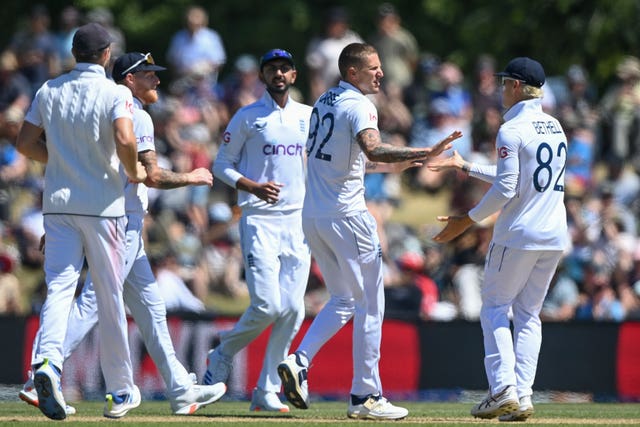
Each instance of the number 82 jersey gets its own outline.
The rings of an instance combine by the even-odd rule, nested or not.
[[[564,200],[564,177],[567,155],[567,139],[558,121],[551,116],[543,112],[540,99],[530,99],[515,104],[505,115],[505,122],[500,128],[496,142],[497,160],[495,176],[492,186],[479,203],[468,214],[476,222],[482,220],[492,213],[502,209],[494,227],[493,241],[508,247],[530,250],[564,250],[568,244],[568,238]]]

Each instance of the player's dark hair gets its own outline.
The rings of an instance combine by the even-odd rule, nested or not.
[[[360,68],[366,61],[367,57],[373,54],[377,54],[376,49],[371,45],[363,43],[351,43],[344,48],[340,54],[338,64],[340,73],[342,78],[346,80],[347,74],[347,70],[351,67]]]
[[[97,51],[91,52],[78,52],[74,51],[74,57],[77,63],[83,62],[86,63],[98,63],[104,51],[108,46],[104,48]]]

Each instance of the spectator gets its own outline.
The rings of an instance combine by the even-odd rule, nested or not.
[[[177,257],[171,250],[150,256],[150,261],[152,269],[157,281],[159,290],[168,313],[185,312],[203,313],[206,309],[204,303],[193,294],[180,274],[180,266],[177,261]]]
[[[602,155],[606,162],[616,159],[630,159],[638,154],[638,147],[640,147],[640,128],[639,124],[640,104],[640,60],[634,56],[628,56],[620,61],[616,69],[616,80],[606,91],[599,104],[601,120],[603,142],[602,146],[603,150]]]
[[[251,55],[245,54],[238,57],[234,63],[234,70],[233,74],[223,85],[223,94],[222,98],[228,109],[229,115],[233,115],[240,107],[250,104],[254,102],[261,97],[264,92],[264,86],[259,77],[258,61]]]
[[[12,50],[5,50],[0,55],[0,115],[4,115],[5,111],[10,108],[14,108],[20,110],[24,113],[27,109],[31,100],[32,92],[30,83],[18,70],[18,63],[16,55]],[[5,119],[0,118],[0,122]]]
[[[350,43],[361,42],[362,38],[350,28],[348,10],[339,6],[328,9],[324,22],[324,31],[322,35],[313,38],[307,46],[306,63],[309,70],[310,96],[313,102],[326,90],[338,83],[340,76],[338,65],[338,60],[341,50]]]
[[[167,53],[167,59],[176,80],[191,76],[196,72],[207,76],[208,83],[212,86],[216,84],[218,75],[226,61],[226,54],[221,37],[216,31],[208,27],[209,23],[209,15],[203,7],[197,6],[191,6],[186,9],[184,27],[172,36]]]
[[[105,7],[100,6],[92,9],[87,13],[87,21],[100,24],[107,30],[113,40],[112,45],[112,55],[110,63],[108,66],[107,70],[110,71],[115,59],[123,55],[126,51],[126,40],[124,32],[114,24],[114,17],[112,11]]]
[[[414,72],[418,62],[419,51],[415,37],[405,28],[401,26],[401,18],[393,4],[389,3],[383,3],[377,9],[377,32],[371,36],[369,42],[378,50],[385,73],[384,85],[393,84],[403,91],[411,84]]]
[[[18,62],[18,70],[29,80],[32,96],[44,82],[60,73],[60,62],[57,51],[55,37],[49,30],[50,22],[50,16],[46,7],[40,4],[32,7],[29,17],[29,23],[27,28],[15,34],[10,43],[10,48],[16,55]]]
[[[228,297],[237,298],[244,298],[248,296],[246,283],[243,279],[244,273],[243,258],[240,244],[237,220],[228,204],[224,202],[215,202],[210,205],[208,210],[209,216],[209,227],[205,235],[204,257],[208,274],[208,291]]]
[[[543,304],[540,316],[542,321],[566,321],[573,320],[579,303],[579,288],[577,283],[563,271],[563,265],[562,261],[553,279],[552,279],[549,290]]]
[[[23,295],[20,282],[18,278],[15,274],[15,270],[19,263],[15,257],[7,248],[3,248],[0,252],[0,315],[19,316],[25,314],[23,299]]]
[[[80,24],[81,14],[75,6],[69,5],[64,8],[60,13],[59,27],[55,34],[57,53],[60,59],[62,72],[66,72],[72,69],[75,65],[75,60],[71,52],[72,46],[72,40],[75,33]]]
[[[22,110],[17,107],[11,107],[0,114],[0,220],[6,221],[13,219],[11,209],[14,205],[20,189],[27,177],[29,163],[26,157],[17,151],[15,146],[17,137],[24,118],[24,114]]]

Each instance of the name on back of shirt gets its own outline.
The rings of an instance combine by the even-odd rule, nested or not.
[[[563,132],[557,121],[533,121],[532,124],[537,134],[558,134]]]
[[[318,100],[318,102],[331,106],[333,106],[335,102],[339,95],[330,91],[326,93]]]

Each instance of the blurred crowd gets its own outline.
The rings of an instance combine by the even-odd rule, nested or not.
[[[565,175],[566,206],[572,241],[552,283],[542,311],[543,320],[602,320],[619,321],[640,317],[640,240],[637,233],[640,204],[640,60],[632,55],[622,59],[603,94],[598,93],[582,63],[570,66],[563,75],[549,76],[544,87],[544,109],[559,119],[569,139]],[[494,74],[501,67],[489,53],[477,56],[473,69],[465,72],[456,64],[422,50],[392,4],[384,3],[378,7],[373,34],[360,35],[350,27],[349,11],[339,7],[327,10],[323,32],[310,39],[306,53],[294,55],[310,93],[305,96],[300,88],[293,95],[308,104],[339,79],[337,61],[341,48],[354,41],[365,41],[377,47],[385,73],[383,90],[373,99],[378,108],[380,129],[386,141],[397,145],[430,146],[456,129],[465,134],[454,146],[467,161],[493,163],[496,133],[502,121],[501,88]],[[114,39],[113,58],[127,51],[126,37],[107,8],[82,11],[70,5],[53,18],[44,6],[35,5],[30,12],[27,25],[0,51],[0,314],[37,314],[45,294],[40,241],[43,231],[41,210],[42,166],[26,160],[14,148],[16,136],[33,95],[46,80],[74,67],[70,45],[76,27],[87,22],[98,22],[108,28]],[[449,245],[438,245],[430,241],[439,225],[410,226],[390,220],[408,194],[449,195],[450,205],[446,212],[465,212],[475,205],[489,187],[460,173],[435,173],[422,166],[399,175],[373,173],[364,179],[369,208],[378,221],[385,262],[385,282],[388,316],[429,320],[478,319],[484,257],[491,238],[492,222],[477,224]],[[170,70],[159,74],[163,89],[159,102],[149,108],[155,127],[159,165],[180,172],[199,167],[211,168],[227,122],[237,109],[258,99],[263,91],[255,53],[225,51],[225,42],[210,25],[206,9],[193,5],[184,12],[184,27],[173,35],[166,52],[153,52],[157,62]],[[235,205],[235,191],[217,181],[211,190],[205,186],[149,191],[150,207],[145,226],[146,249],[170,312],[213,312],[216,301],[247,300],[237,223],[240,213]],[[313,263],[307,286],[307,314],[314,315],[326,300],[322,275]]]

